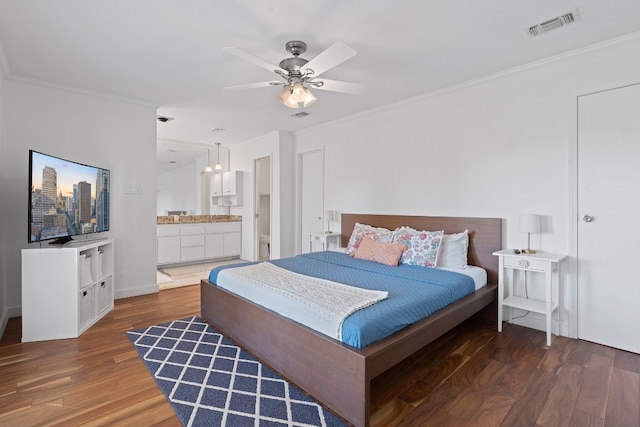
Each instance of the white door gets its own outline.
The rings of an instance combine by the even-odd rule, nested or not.
[[[640,207],[640,84],[582,96],[578,97],[578,240],[577,244],[578,278],[578,338],[634,352],[640,353],[640,288],[638,246],[640,242],[640,227],[636,223]]]
[[[324,188],[323,184],[324,180],[323,176],[324,172],[323,158],[323,154],[321,150],[304,153],[299,156],[300,162],[301,184],[300,196],[301,210],[301,236],[300,247],[302,253],[310,252],[310,232],[316,232],[323,231],[323,224],[322,220],[323,210]]]

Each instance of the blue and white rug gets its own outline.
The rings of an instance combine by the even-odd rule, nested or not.
[[[347,426],[344,422],[240,348],[227,339],[198,317],[187,318],[128,332],[128,336],[184,426],[301,426]]]

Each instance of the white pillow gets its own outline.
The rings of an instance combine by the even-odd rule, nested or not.
[[[468,229],[463,232],[452,234],[445,234],[442,243],[441,251],[439,256],[437,265],[438,267],[459,268],[463,268],[467,266],[468,240]]]

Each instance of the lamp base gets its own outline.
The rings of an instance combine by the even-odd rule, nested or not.
[[[536,252],[535,250],[529,249],[525,249],[521,250],[522,253],[527,254],[535,254]]]

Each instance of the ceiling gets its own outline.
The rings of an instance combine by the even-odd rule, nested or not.
[[[523,2],[510,0],[474,1],[397,0],[393,2],[365,0],[330,0],[306,2],[295,0],[188,0],[29,0],[0,0],[0,60],[9,79],[42,82],[120,97],[158,106],[158,114],[174,119],[158,125],[159,149],[158,158],[162,168],[167,167],[168,149],[178,149],[187,159],[202,155],[218,140],[226,147],[279,129],[294,132],[471,81],[560,54],[640,31],[640,4],[639,0],[543,0]],[[300,119],[290,117],[299,110],[288,109],[276,101],[277,86],[235,92],[223,87],[278,79],[275,74],[223,51],[224,47],[236,46],[274,64],[287,57],[285,42],[296,39],[305,41],[309,49],[301,56],[310,60],[337,41],[344,41],[359,54],[322,75],[326,78],[365,84],[371,89],[363,96],[316,90],[317,102],[304,110],[311,115]],[[538,37],[530,37],[526,28],[578,7],[581,20]]]

